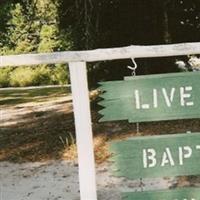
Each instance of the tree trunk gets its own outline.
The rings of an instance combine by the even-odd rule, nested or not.
[[[169,27],[169,23],[168,8],[168,4],[171,2],[169,1],[163,1],[162,5],[163,11],[163,21],[162,19],[163,23],[163,38],[165,43],[167,44],[172,42],[172,40]]]

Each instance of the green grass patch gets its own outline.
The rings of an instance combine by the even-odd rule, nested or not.
[[[3,106],[10,105],[16,105],[21,103],[36,102],[40,102],[49,100],[60,97],[68,95],[70,93],[70,89],[66,87],[59,87],[47,88],[43,87],[45,88],[37,88],[17,89],[10,89],[0,90],[0,105],[5,105]]]

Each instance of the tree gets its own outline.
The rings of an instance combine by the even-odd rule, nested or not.
[[[14,0],[4,4],[0,10],[0,16],[5,19],[1,25],[2,28],[0,32],[2,36],[0,39],[0,43],[1,47],[0,52],[2,55],[15,54],[27,53],[34,52],[51,52],[56,51],[67,50],[71,48],[72,46],[69,29],[65,32],[60,29],[59,14],[60,0],[30,0],[14,1]],[[67,72],[66,66],[58,65],[44,65],[39,67],[39,69],[34,69],[33,73],[37,73],[37,81],[34,82],[38,85],[41,79],[41,83],[66,83],[68,77]],[[57,75],[54,73],[65,73],[62,75]],[[66,78],[66,80],[62,79]]]
[[[131,44],[140,45],[146,45],[199,41],[200,27],[200,2],[197,0],[125,0],[69,0],[13,0],[11,1],[4,1],[0,9],[0,16],[3,22],[0,24],[1,32],[0,44],[1,46],[0,54],[5,54],[31,52],[50,52],[71,49],[78,50],[100,48],[106,48],[131,45]],[[126,67],[121,67],[131,63],[128,61],[119,62],[106,62],[93,64],[90,68],[91,76],[95,76],[94,81],[100,80],[105,77],[119,79],[128,74]],[[143,59],[136,62],[144,67],[137,71],[142,74],[147,73],[156,73],[173,71],[175,69],[173,65],[174,58],[158,58],[154,59]],[[117,65],[114,72],[106,65]],[[166,68],[160,66],[166,65]]]
[[[6,18],[7,20],[4,24],[5,29],[1,31],[2,34],[7,35],[6,44],[4,42],[4,53],[8,55],[8,52],[17,54],[27,52],[48,52],[57,51],[70,48],[71,44],[70,40],[69,33],[63,34],[63,32],[59,30],[59,15],[58,11],[59,5],[59,0],[25,0],[18,2],[11,2],[10,4],[6,3],[3,10],[7,10],[7,14]]]

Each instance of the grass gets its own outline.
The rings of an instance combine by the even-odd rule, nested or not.
[[[0,90],[0,106],[15,106],[22,103],[37,102],[47,101],[49,99],[57,98],[63,96],[65,96],[70,93],[70,92],[69,88],[63,87],[58,87],[54,88],[47,88],[23,89],[18,89]]]
[[[59,138],[67,138],[70,132],[74,132],[73,114],[71,106],[72,102],[66,97],[71,94],[69,88],[63,87],[53,87],[49,88],[45,87],[41,88],[34,88],[6,89],[0,89],[0,109],[4,114],[0,116],[0,160],[17,162],[36,161],[51,159],[62,158],[62,152],[65,150]],[[69,141],[70,146],[71,141]]]
[[[4,127],[0,127],[0,161],[7,161],[19,163],[24,162],[34,162],[59,159],[73,160],[77,159],[77,151],[75,143],[75,131],[73,114],[72,109],[72,102],[62,98],[70,94],[69,88],[50,88],[30,89],[26,89],[0,90],[0,107],[3,110],[8,110],[12,109],[18,112],[18,108],[27,109],[31,109],[31,112],[22,115],[22,119],[18,123]],[[140,123],[140,133],[138,134],[136,130],[136,125],[125,121],[100,123],[98,122],[99,116],[96,102],[93,100],[91,105],[92,111],[92,115],[94,139],[94,148],[96,163],[99,164],[106,161],[110,158],[109,145],[113,140],[121,140],[132,137],[138,136],[183,133],[189,130],[193,132],[198,132],[200,129],[200,120],[182,120],[162,122],[158,122]],[[191,176],[187,177],[179,177],[177,183],[172,187],[183,187],[193,186],[195,183],[199,185],[200,180],[200,176]],[[55,103],[52,104],[55,109],[50,111],[35,111],[39,103],[45,109],[50,101]],[[62,101],[52,101],[61,97]],[[12,113],[9,120],[12,121]],[[29,103],[28,106],[23,103]]]
[[[24,114],[18,116],[18,122],[2,128],[0,126],[0,160],[8,160],[17,162],[34,161],[39,161],[42,159],[64,159],[75,159],[77,154],[75,144],[75,140],[72,140],[72,136],[75,138],[75,134],[74,120],[72,108],[72,102],[63,98],[70,94],[70,90],[65,87],[61,88],[42,88],[30,89],[30,88],[6,90],[0,90],[0,107],[9,114],[10,110],[14,110],[14,113],[20,113],[26,109],[29,111]],[[109,157],[108,146],[111,141],[137,136],[135,124],[124,121],[118,122],[113,122],[99,123],[98,121],[100,117],[98,113],[99,108],[95,99],[91,103],[94,138],[94,147],[96,159],[98,163],[102,162]],[[183,133],[188,131],[197,132],[200,130],[200,120],[179,120],[175,121],[159,122],[140,123],[140,131],[139,135],[153,135],[168,134]],[[10,121],[13,122],[13,116],[11,112]],[[43,109],[38,111],[38,104]],[[54,110],[48,110],[49,106]],[[53,101],[57,99],[62,101]],[[29,103],[28,105],[23,103]]]

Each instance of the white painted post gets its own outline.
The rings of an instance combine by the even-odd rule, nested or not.
[[[95,167],[94,155],[93,140],[90,106],[87,76],[86,62],[73,62],[69,63],[71,83],[73,100],[73,106],[75,119],[76,135],[78,152],[79,172],[79,178],[80,194],[81,200],[97,200],[96,188]]]

